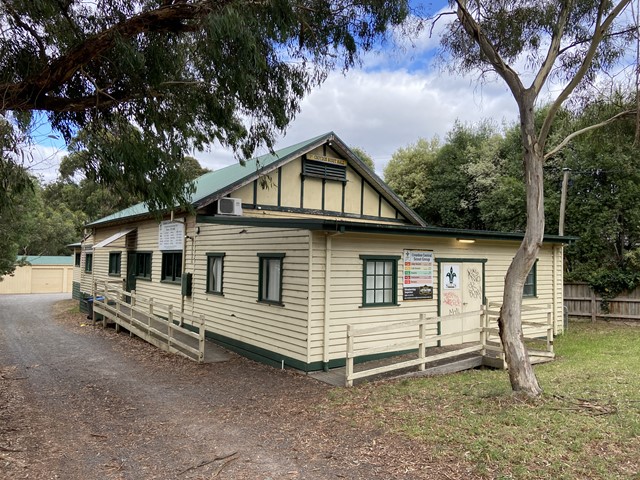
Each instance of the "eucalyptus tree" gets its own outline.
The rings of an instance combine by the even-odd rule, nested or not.
[[[586,90],[597,81],[598,72],[615,69],[628,44],[637,32],[637,25],[629,25],[632,15],[625,15],[631,0],[506,0],[478,1],[456,0],[450,2],[455,18],[441,38],[441,43],[449,54],[452,67],[462,72],[493,72],[505,82],[516,102],[519,114],[526,190],[526,229],[523,240],[506,274],[504,294],[499,320],[499,329],[505,352],[512,390],[531,396],[539,396],[542,390],[532,369],[522,337],[521,312],[523,286],[542,243],[545,227],[543,183],[543,167],[545,160],[558,152],[567,142],[561,141],[556,145],[549,145],[549,134],[556,115],[573,96]],[[537,103],[543,95],[551,95],[550,104],[540,125],[535,125]],[[557,94],[553,95],[544,89],[552,81],[557,81]]]
[[[0,10],[0,91],[4,119],[11,121],[17,134],[28,132],[30,114],[41,111],[68,143],[79,129],[94,130],[93,142],[82,146],[102,156],[96,164],[86,165],[107,183],[141,170],[147,182],[132,182],[132,187],[145,196],[151,207],[172,206],[176,200],[184,201],[189,192],[177,166],[189,149],[202,148],[215,141],[234,149],[239,159],[250,157],[258,144],[272,148],[276,134],[282,131],[298,111],[301,98],[334,68],[348,69],[358,62],[360,52],[376,46],[384,37],[389,26],[400,25],[408,14],[408,2],[387,0],[180,0],[114,0],[108,1],[57,0],[3,1]],[[98,140],[100,134],[122,137],[119,147],[106,151]],[[166,187],[148,190],[154,183],[161,183]]]
[[[127,184],[131,195],[143,197],[153,210],[185,203],[192,188],[180,167],[184,154],[216,142],[234,150],[239,160],[250,157],[259,144],[272,149],[277,134],[282,132],[298,111],[301,99],[333,69],[345,70],[357,64],[361,52],[379,45],[390,27],[402,25],[408,13],[408,0],[118,0],[100,1],[78,0],[1,1],[0,6],[0,139],[1,143],[0,171],[5,188],[0,189],[0,219],[12,203],[12,197],[31,184],[19,148],[40,132],[34,126],[44,118],[67,143],[80,131],[91,132],[76,145],[89,153],[83,169],[103,185]]]

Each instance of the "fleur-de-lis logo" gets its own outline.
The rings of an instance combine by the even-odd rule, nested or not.
[[[445,274],[447,275],[445,275],[448,279],[449,286],[450,285],[452,285],[454,281],[454,278],[458,275],[454,272],[453,267],[450,267],[450,271]]]

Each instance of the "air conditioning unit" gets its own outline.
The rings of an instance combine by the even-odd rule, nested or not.
[[[242,203],[241,199],[237,198],[230,198],[227,197],[218,199],[217,213],[223,215],[233,215],[237,216],[242,215]]]

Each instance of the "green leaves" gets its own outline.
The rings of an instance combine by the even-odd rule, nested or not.
[[[184,154],[215,141],[234,150],[239,160],[250,158],[260,144],[272,149],[276,137],[298,113],[300,99],[334,68],[347,69],[356,64],[360,52],[371,48],[384,37],[388,27],[400,24],[408,13],[407,1],[375,0],[304,0],[300,2],[269,0],[264,2],[191,0],[180,2],[149,2],[145,0],[118,0],[88,4],[78,1],[37,0],[32,2],[14,2],[0,12],[0,21],[8,27],[0,38],[0,86],[6,111],[46,111],[52,125],[69,143],[80,130],[92,131],[93,145],[76,144],[79,149],[86,146],[90,156],[85,173],[106,184],[116,182],[127,170],[134,188],[154,208],[171,207],[187,198],[178,167]],[[15,123],[24,133],[28,130],[21,124]]]

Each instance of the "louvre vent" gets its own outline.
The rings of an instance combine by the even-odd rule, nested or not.
[[[303,166],[303,175],[323,178],[329,180],[346,181],[346,166],[306,159],[305,158]]]

